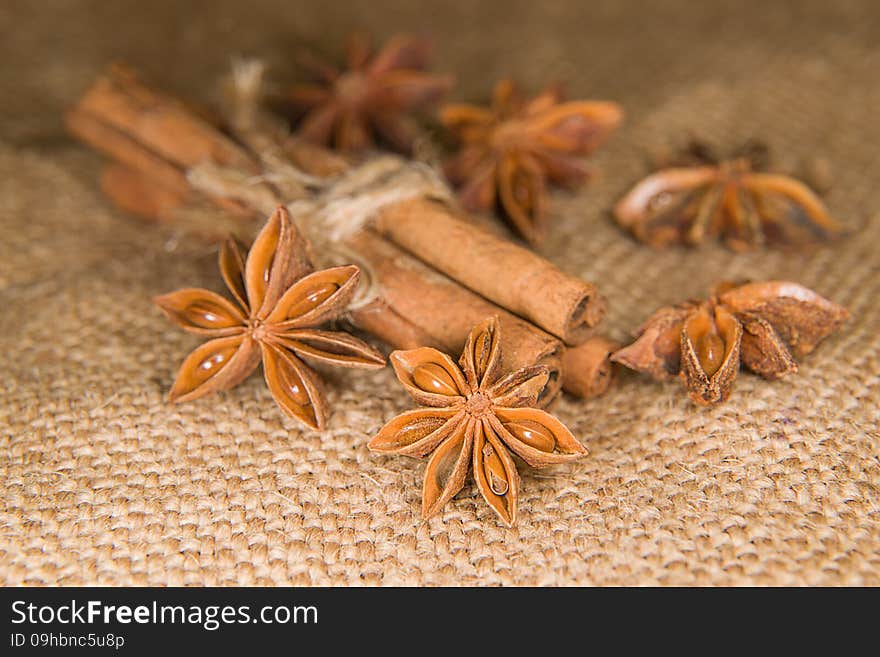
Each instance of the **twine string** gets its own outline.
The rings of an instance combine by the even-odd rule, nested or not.
[[[349,307],[355,309],[365,306],[379,296],[379,287],[371,266],[346,244],[348,238],[363,228],[386,207],[414,198],[423,198],[452,203],[451,191],[430,166],[395,156],[384,155],[369,160],[351,169],[332,181],[317,194],[309,198],[295,200],[286,204],[294,220],[313,245],[315,258],[325,267],[347,263],[356,264],[362,271],[362,283]]]

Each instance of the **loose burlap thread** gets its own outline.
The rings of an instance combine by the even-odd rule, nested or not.
[[[207,95],[233,47],[281,58],[285,41],[319,33],[340,36],[357,23],[382,35],[416,25],[417,15],[396,1],[351,6],[350,26],[314,7],[298,11],[295,24],[269,0],[245,12],[233,2],[217,3],[218,21],[200,22],[169,2],[149,9],[173,25],[190,25],[181,65],[168,71],[153,48],[129,38],[135,29],[168,31],[137,20],[138,4],[121,3],[131,24],[88,12],[77,2],[51,22],[24,5],[0,9],[24,27],[0,45],[0,54],[18,56],[19,70],[1,73],[0,172],[0,428],[3,444],[0,514],[0,580],[5,584],[439,584],[880,584],[880,310],[880,199],[875,108],[880,106],[878,19],[867,2],[834,7],[799,2],[795,19],[774,5],[730,10],[667,4],[646,14],[642,3],[597,5],[587,20],[581,3],[506,9],[451,3],[434,21],[438,60],[461,76],[461,95],[474,98],[491,78],[513,73],[534,89],[550,75],[567,77],[571,94],[614,98],[628,109],[628,123],[594,160],[601,176],[578,194],[553,196],[554,227],[544,253],[564,270],[597,282],[610,303],[606,331],[621,340],[658,305],[704,294],[717,278],[793,278],[849,308],[854,319],[803,361],[796,377],[773,383],[742,373],[729,403],[710,409],[693,408],[674,384],[651,383],[628,373],[605,398],[583,402],[564,397],[554,410],[592,452],[583,462],[539,471],[522,468],[521,515],[517,528],[501,528],[471,483],[429,522],[419,519],[422,461],[372,456],[364,445],[384,422],[412,404],[389,372],[328,372],[332,416],[326,433],[305,431],[278,410],[258,375],[226,394],[171,407],[163,399],[179,363],[198,341],[169,325],[149,301],[151,295],[194,284],[221,290],[213,248],[122,215],[106,203],[94,185],[100,159],[64,139],[57,116],[107,60],[124,53],[176,91]],[[753,135],[769,141],[779,169],[795,171],[812,156],[829,159],[835,174],[828,205],[856,236],[810,253],[759,252],[735,255],[714,244],[697,251],[651,251],[629,240],[608,220],[607,209],[645,170],[647,154],[691,133],[728,148]],[[45,53],[50,34],[58,51]]]

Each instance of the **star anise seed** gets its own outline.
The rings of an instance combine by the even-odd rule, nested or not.
[[[455,103],[441,109],[441,121],[460,143],[460,150],[446,162],[444,170],[451,182],[460,188],[459,197],[468,210],[490,210],[497,206],[519,235],[531,243],[540,243],[546,231],[546,189],[549,182],[572,188],[585,182],[591,174],[582,157],[592,152],[613,132],[622,119],[622,110],[616,103],[597,101],[578,101],[562,102],[559,88],[552,87],[528,101],[521,96],[511,81],[505,79],[495,86],[491,108]]]
[[[319,375],[302,360],[347,367],[380,368],[386,363],[384,357],[368,344],[346,333],[315,328],[339,315],[346,307],[357,287],[360,272],[356,266],[343,266],[314,272],[306,254],[307,245],[283,207],[278,207],[259,234],[245,259],[241,247],[230,237],[219,252],[219,269],[235,303],[209,290],[191,288],[156,297],[154,301],[172,321],[187,331],[210,338],[185,359],[169,394],[170,400],[176,402],[192,400],[213,392],[231,388],[250,376],[262,360],[265,379],[271,393],[282,410],[312,428],[323,428],[327,415],[327,405]]]
[[[692,144],[684,158],[642,180],[615,205],[614,214],[619,224],[630,231],[637,239],[654,247],[664,247],[676,244],[693,246],[720,236],[729,248],[740,251],[760,246],[803,246],[839,236],[843,229],[829,214],[819,197],[804,184],[788,176],[760,171],[767,160],[767,148],[756,142],[749,142],[728,159],[719,162],[703,144]]]
[[[717,286],[708,301],[690,301],[656,311],[639,330],[639,336],[632,344],[612,354],[612,360],[661,380],[679,377],[693,401],[703,406],[725,401],[729,396],[741,365],[768,379],[782,378],[797,371],[796,359],[813,351],[820,341],[839,328],[850,315],[845,309],[797,283],[783,281],[739,284],[723,283]]]
[[[534,406],[549,377],[545,366],[530,366],[503,376],[498,320],[492,317],[472,329],[458,365],[448,356],[432,348],[393,352],[390,357],[397,376],[414,400],[426,408],[407,411],[389,421],[369,443],[369,448],[375,452],[422,457],[431,454],[424,476],[423,514],[426,518],[436,513],[464,486],[468,472],[472,468],[479,491],[488,504],[509,527],[516,521],[519,476],[510,451],[535,468],[569,461],[586,455],[587,451],[557,419]]]
[[[303,62],[315,79],[315,83],[298,85],[287,94],[287,100],[301,115],[295,131],[308,141],[333,147],[343,152],[360,152],[373,147],[378,139],[395,150],[410,153],[417,132],[412,113],[425,110],[442,97],[452,86],[453,78],[448,75],[436,75],[425,72],[430,52],[430,44],[426,39],[400,35],[391,39],[374,56],[362,35],[356,34],[349,38],[346,71],[311,57]]]

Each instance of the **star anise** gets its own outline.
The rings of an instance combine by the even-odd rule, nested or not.
[[[391,361],[398,378],[415,401],[429,408],[407,411],[388,422],[368,445],[372,451],[420,457],[432,454],[424,474],[423,516],[427,518],[438,511],[463,487],[471,462],[478,489],[486,501],[507,525],[514,525],[517,510],[518,473],[510,451],[535,468],[569,461],[587,454],[586,450],[559,421],[545,411],[533,407],[548,378],[548,369],[542,365],[527,367],[502,376],[499,322],[494,317],[476,326],[471,332],[457,366],[450,356],[428,347],[391,353]]]
[[[402,35],[392,38],[374,56],[363,35],[355,34],[349,40],[347,51],[347,69],[343,70],[313,57],[306,58],[303,63],[315,79],[315,83],[298,85],[287,94],[287,99],[302,116],[295,131],[307,140],[348,152],[358,152],[373,147],[377,136],[385,145],[405,153],[410,152],[417,133],[412,113],[424,110],[444,95],[453,85],[453,77],[446,75],[436,75],[425,72],[429,58],[430,44],[426,39]]]
[[[797,283],[781,281],[739,284],[721,283],[707,301],[688,301],[678,305],[659,309],[641,327],[636,341],[612,355],[612,360],[661,380],[679,377],[693,401],[703,406],[718,403],[728,399],[741,364],[767,379],[780,379],[797,371],[796,358],[812,352],[820,341],[837,329],[850,315],[845,309]]]
[[[229,238],[220,249],[219,266],[225,282],[236,303],[206,289],[188,288],[157,297],[153,300],[172,321],[185,330],[211,339],[194,350],[183,362],[169,395],[171,401],[188,401],[216,391],[232,388],[250,375],[262,361],[265,380],[278,405],[288,414],[313,428],[323,428],[327,415],[327,406],[319,375],[301,359],[348,367],[381,368],[385,363],[383,356],[368,344],[346,333],[314,328],[341,314],[358,286],[359,270],[354,266],[342,266],[314,272],[306,254],[307,246],[283,207],[278,207],[261,231],[245,259],[235,239]]]
[[[698,245],[705,240],[720,236],[730,248],[740,251],[760,246],[801,246],[836,237],[843,232],[841,227],[829,214],[820,198],[804,184],[788,176],[763,172],[767,157],[766,148],[751,141],[728,159],[718,160],[706,145],[696,143],[691,145],[686,156],[639,182],[614,208],[615,217],[621,226],[631,231],[636,238],[654,247],[664,247],[675,244]]]
[[[455,103],[441,109],[441,120],[461,144],[460,150],[446,162],[444,169],[451,182],[459,187],[461,203],[469,210],[488,210],[499,206],[502,214],[522,237],[532,243],[540,242],[546,230],[546,187],[549,182],[572,188],[586,182],[590,172],[582,157],[596,149],[611,133],[622,120],[622,109],[613,102],[589,101],[562,102],[559,88],[551,87],[528,101],[522,97],[510,80],[503,80],[495,86],[491,108]]]

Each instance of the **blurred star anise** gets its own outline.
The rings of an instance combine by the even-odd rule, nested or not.
[[[684,157],[639,182],[613,209],[619,224],[630,231],[637,239],[654,247],[664,247],[676,244],[695,246],[707,239],[721,237],[729,248],[740,251],[760,246],[802,246],[835,237],[842,233],[841,227],[828,213],[820,198],[804,184],[788,176],[761,172],[767,161],[767,149],[752,141],[726,159],[720,161],[706,145],[693,143]]]
[[[374,56],[366,39],[360,33],[350,36],[347,51],[347,69],[343,70],[313,57],[304,58],[303,64],[314,79],[314,83],[298,85],[287,93],[287,100],[301,116],[295,131],[308,141],[333,147],[343,152],[359,152],[373,147],[377,138],[392,149],[409,153],[417,133],[412,113],[425,109],[438,100],[452,87],[452,76],[431,74],[426,71],[431,46],[426,39],[402,35],[393,37]]]
[[[533,467],[542,467],[571,460],[586,455],[587,451],[557,419],[534,406],[548,379],[546,366],[530,366],[503,376],[498,321],[493,318],[478,325],[471,331],[458,366],[449,356],[429,347],[393,352],[390,357],[397,376],[414,400],[427,408],[405,412],[388,422],[368,445],[372,451],[420,457],[432,454],[424,474],[423,517],[430,517],[463,488],[471,463],[478,489],[486,501],[507,525],[515,524],[517,509],[518,473],[510,452],[516,454]]]
[[[314,272],[306,254],[307,244],[294,226],[286,210],[279,206],[258,235],[245,260],[237,242],[230,237],[222,247],[219,256],[220,271],[235,303],[211,291],[195,288],[184,289],[154,298],[155,302],[171,320],[185,330],[211,339],[193,351],[183,362],[169,395],[170,401],[188,401],[213,392],[232,388],[250,375],[262,360],[265,380],[278,405],[288,414],[313,428],[323,428],[327,415],[327,406],[320,379],[315,371],[303,362],[302,357],[320,363],[350,367],[381,368],[385,363],[383,356],[368,344],[343,332],[320,330],[315,327],[338,316],[346,307],[357,287],[360,272],[356,266],[343,266]]]
[[[837,329],[850,315],[845,309],[797,283],[781,281],[740,284],[721,283],[707,301],[690,301],[657,310],[643,325],[635,342],[613,354],[612,360],[661,380],[680,377],[692,400],[701,405],[709,405],[725,401],[729,396],[741,364],[767,379],[782,378],[797,371],[795,359],[813,351],[819,342]]]
[[[491,108],[455,103],[441,109],[441,120],[460,143],[461,149],[446,162],[444,169],[451,182],[460,187],[460,199],[466,208],[472,210],[489,210],[497,206],[519,235],[533,244],[542,241],[546,228],[546,187],[549,182],[573,188],[586,181],[590,172],[583,157],[596,149],[611,133],[622,120],[622,109],[613,102],[589,101],[562,102],[559,88],[552,87],[528,101],[521,96],[511,81],[505,79],[495,86]]]

